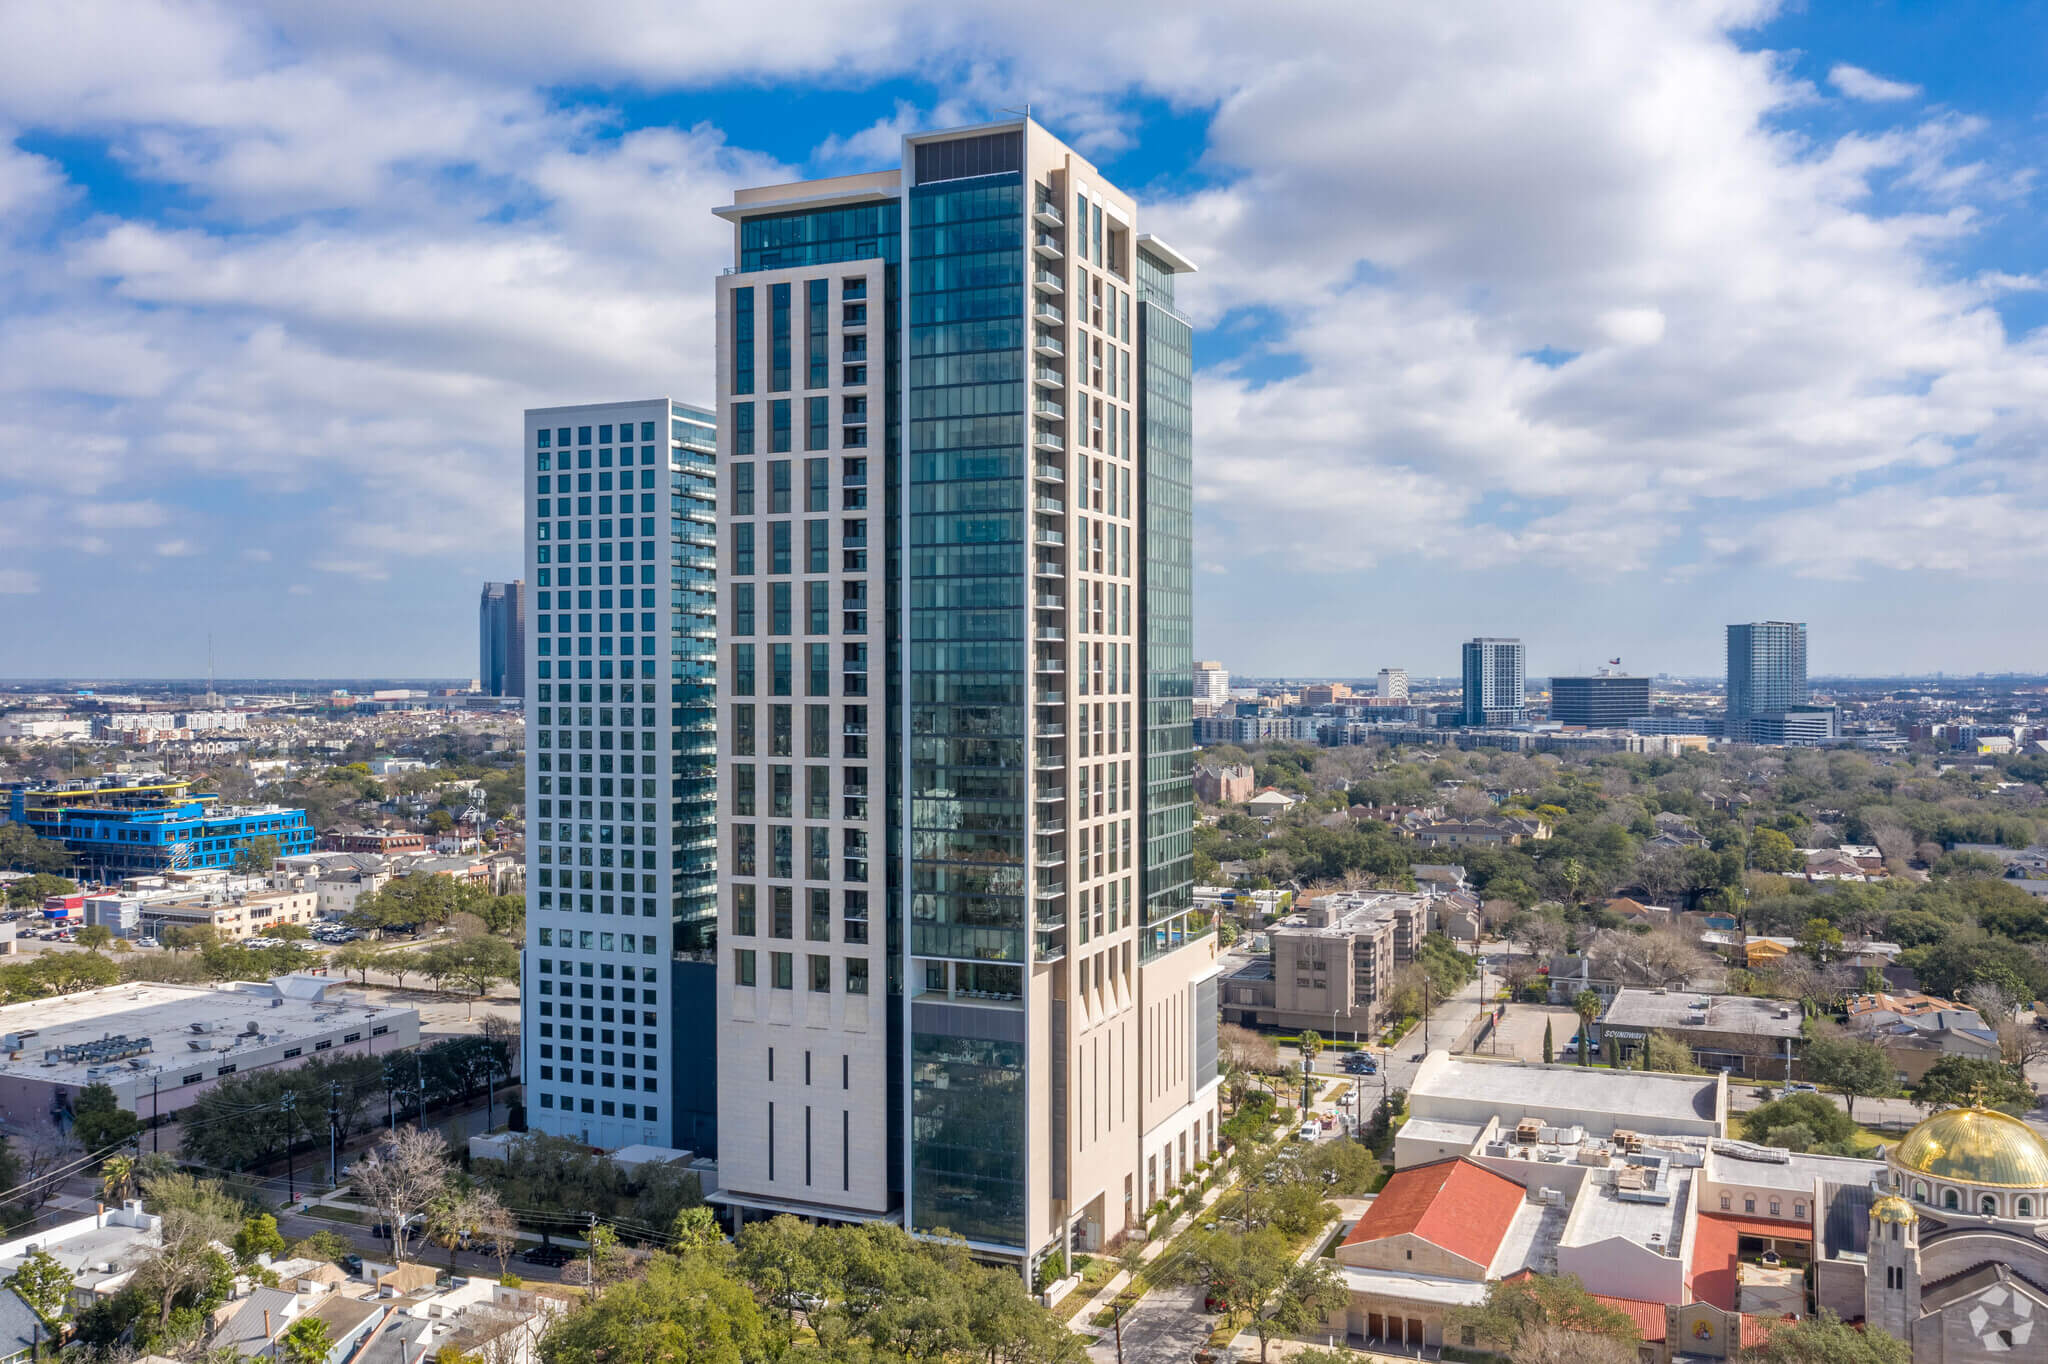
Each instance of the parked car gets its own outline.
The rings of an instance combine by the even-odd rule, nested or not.
[[[1820,1091],[1814,1084],[1801,1082],[1785,1085],[1784,1094],[1812,1093],[1816,1094]]]
[[[363,1260],[361,1256],[350,1252],[340,1257],[337,1263],[352,1275],[361,1276],[363,1269]]]
[[[540,1245],[532,1248],[523,1253],[520,1258],[527,1263],[559,1268],[574,1258],[572,1253],[562,1247],[553,1245]]]
[[[1297,1139],[1306,1142],[1312,1142],[1318,1139],[1320,1132],[1320,1126],[1314,1121],[1304,1122],[1297,1133]]]

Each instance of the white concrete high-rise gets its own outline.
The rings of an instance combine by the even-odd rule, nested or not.
[[[1193,681],[1193,699],[1197,702],[1220,706],[1229,700],[1230,674],[1220,661],[1199,661],[1194,664]]]
[[[1378,671],[1377,680],[1377,696],[1381,699],[1391,699],[1406,700],[1409,695],[1409,679],[1405,669],[1393,668],[1383,668]]]
[[[900,169],[742,191],[719,214],[734,225],[734,269],[717,281],[721,611],[719,998],[721,1202],[748,1215],[781,1211],[955,1232],[981,1252],[1029,1263],[1064,1243],[1094,1247],[1136,1225],[1217,1143],[1215,937],[1192,901],[1191,329],[1174,307],[1173,279],[1193,266],[1139,227],[1139,205],[1037,124],[1021,120],[905,139]]]
[[[711,412],[663,399],[529,410],[525,415],[526,581],[533,586],[526,665],[529,914],[522,986],[522,1057],[530,1127],[606,1149],[638,1144],[716,1152],[715,1070],[706,1051],[715,987],[711,957],[716,875],[713,674],[715,434]]]

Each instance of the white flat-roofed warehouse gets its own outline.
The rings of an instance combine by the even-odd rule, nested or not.
[[[1394,1162],[1399,1169],[1465,1152],[1491,1120],[1510,1130],[1525,1118],[1558,1128],[1578,1127],[1602,1139],[1622,1130],[1656,1135],[1716,1137],[1725,1135],[1728,1109],[1725,1078],[1613,1071],[1573,1065],[1464,1060],[1439,1050],[1428,1053],[1408,1091],[1410,1118],[1397,1139]]]
[[[38,1136],[67,1123],[71,1104],[80,1090],[94,1083],[108,1084],[121,1104],[145,1119],[177,1113],[226,1076],[277,1066],[295,1066],[314,1056],[382,1054],[418,1045],[421,1027],[417,1010],[371,1004],[336,979],[297,974],[266,982],[233,982],[204,986],[139,982],[0,1008],[0,1132]]]

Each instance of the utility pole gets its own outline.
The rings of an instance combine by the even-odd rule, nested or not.
[[[597,1218],[595,1212],[587,1214],[587,1233],[586,1242],[588,1277],[588,1283],[594,1292],[595,1286],[595,1230],[597,1226]]]
[[[425,1128],[423,1062],[419,1051],[415,1050],[417,1096],[418,1100],[418,1126],[422,1132]]]
[[[338,1082],[333,1082],[331,1089],[330,1107],[328,1111],[330,1130],[330,1173],[329,1184],[331,1188],[338,1184]]]
[[[288,1201],[296,1202],[294,1149],[296,1092],[287,1088],[281,1097],[281,1109],[284,1116],[284,1126],[288,1172]]]
[[[158,1095],[159,1073],[152,1072],[152,1113],[151,1136],[153,1153],[160,1151],[160,1107]]]

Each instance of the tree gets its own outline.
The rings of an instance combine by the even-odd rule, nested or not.
[[[1542,1046],[1542,1059],[1545,1064],[1551,1064],[1554,1060],[1554,1043],[1551,1019],[1546,1018]]]
[[[245,1266],[255,1264],[260,1255],[268,1254],[274,1257],[283,1253],[287,1245],[278,1229],[275,1215],[260,1212],[244,1219],[233,1240],[232,1247],[239,1261]]]
[[[1610,1356],[1618,1363],[1632,1359],[1640,1335],[1631,1317],[1598,1301],[1575,1275],[1557,1276],[1529,1276],[1489,1282],[1483,1305],[1453,1311],[1452,1320],[1460,1326],[1470,1326],[1479,1340],[1490,1344],[1518,1364],[1572,1364],[1581,1359],[1606,1364],[1610,1344],[1622,1347],[1627,1352]]]
[[[128,1142],[141,1131],[143,1125],[136,1115],[122,1108],[111,1088],[105,1084],[96,1082],[81,1089],[73,1105],[73,1137],[87,1153],[97,1153]]]
[[[1584,1066],[1589,1064],[1589,1057],[1592,1046],[1591,1025],[1602,1013],[1602,1004],[1596,992],[1588,989],[1578,992],[1573,1001],[1573,1010],[1580,1020],[1579,1031],[1579,1063]]]
[[[324,1364],[333,1348],[332,1338],[326,1319],[307,1313],[294,1320],[278,1337],[278,1344],[283,1360],[290,1364]]]
[[[1860,1328],[1849,1327],[1825,1307],[1812,1317],[1776,1324],[1765,1342],[1748,1348],[1738,1358],[1745,1364],[1912,1364],[1913,1354],[1910,1345],[1867,1322]]]
[[[117,1205],[132,1196],[136,1189],[138,1180],[137,1163],[134,1156],[120,1154],[108,1157],[102,1164],[100,1191],[102,1201]]]
[[[1771,1131],[1804,1126],[1817,1141],[1831,1143],[1846,1141],[1855,1133],[1855,1125],[1845,1112],[1824,1095],[1809,1093],[1796,1093],[1762,1104],[1742,1116],[1742,1132],[1748,1140],[1768,1144]]]
[[[1791,872],[1803,869],[1805,859],[1788,835],[1775,828],[1758,828],[1750,842],[1750,861],[1759,870],[1769,872]]]
[[[438,943],[419,954],[420,969],[442,989],[451,983],[470,992],[469,1011],[472,1016],[474,1003],[500,982],[517,978],[519,970],[519,948],[505,939],[486,934]]]
[[[279,856],[279,844],[275,837],[264,835],[249,840],[236,850],[233,866],[236,872],[246,875],[268,875]]]
[[[1797,945],[1800,951],[1817,963],[1824,964],[1832,960],[1839,953],[1843,943],[1843,934],[1837,926],[1825,918],[1813,917],[1808,919],[1801,929],[1797,939]]]
[[[2036,1097],[2023,1073],[2002,1061],[1948,1055],[1933,1064],[1909,1093],[1914,1101],[1936,1111],[1957,1107],[1984,1107],[2023,1111],[2032,1107]]]
[[[114,941],[113,931],[107,926],[100,924],[86,924],[76,930],[74,938],[78,945],[96,953],[105,949]]]
[[[1809,1040],[1803,1054],[1807,1075],[1815,1083],[1839,1090],[1843,1094],[1852,1120],[1854,1103],[1857,1098],[1887,1095],[1896,1092],[1896,1067],[1875,1042],[1851,1037],[1835,1029],[1825,1029]]]
[[[1259,1338],[1262,1364],[1274,1335],[1303,1335],[1325,1324],[1331,1312],[1349,1302],[1349,1289],[1332,1264],[1316,1256],[1291,1262],[1275,1290],[1253,1312],[1251,1328]]]
[[[329,962],[346,973],[360,974],[362,984],[367,985],[369,972],[378,966],[382,953],[376,948],[364,943],[347,943],[330,954]]]
[[[620,1283],[561,1318],[542,1338],[538,1349],[542,1364],[736,1364],[768,1357],[768,1333],[754,1291],[707,1252],[656,1256],[644,1276]]]
[[[394,1133],[381,1147],[357,1163],[352,1178],[360,1194],[387,1219],[391,1231],[394,1259],[404,1261],[408,1229],[444,1191],[449,1173],[446,1144],[438,1133],[407,1126]]]
[[[163,928],[157,935],[161,946],[170,952],[177,953],[189,950],[200,951],[215,944],[218,940],[218,930],[210,925],[174,926]]]
[[[354,1244],[340,1233],[325,1229],[321,1229],[294,1243],[289,1247],[288,1254],[296,1258],[306,1258],[338,1264],[345,1257],[354,1253]]]
[[[67,878],[42,872],[38,872],[6,886],[6,905],[11,908],[37,908],[52,896],[68,896],[77,890],[76,883]],[[52,843],[63,854],[59,866],[69,862],[69,857],[62,844]],[[0,832],[21,827],[14,825],[0,824]]]
[[[722,1243],[724,1238],[718,1226],[715,1215],[709,1207],[698,1205],[680,1210],[670,1224],[669,1233],[671,1247],[679,1253],[695,1250],[707,1250]]]
[[[47,1327],[56,1332],[71,1300],[73,1286],[70,1272],[53,1256],[40,1248],[31,1252],[6,1282],[36,1313]]]
[[[1315,1058],[1323,1048],[1323,1040],[1315,1030],[1305,1030],[1299,1035],[1298,1048],[1303,1059],[1307,1066],[1312,1068]]]
[[[1677,1074],[1699,1074],[1701,1069],[1693,1062],[1692,1050],[1686,1042],[1663,1030],[1651,1030],[1645,1041],[1643,1069],[1650,1071]]]

